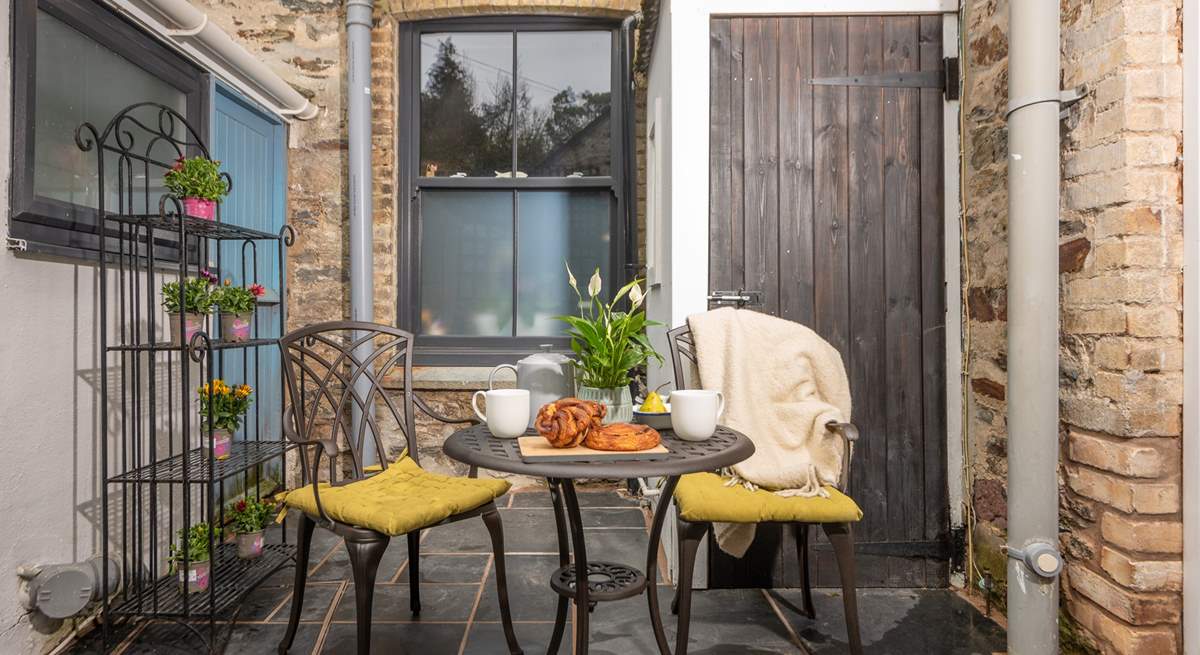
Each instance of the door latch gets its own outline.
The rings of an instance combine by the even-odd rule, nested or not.
[[[733,304],[739,307],[743,307],[747,305],[753,305],[757,306],[762,304],[762,291],[749,291],[742,289],[735,291],[714,291],[707,296],[707,300],[711,303],[722,304]]]

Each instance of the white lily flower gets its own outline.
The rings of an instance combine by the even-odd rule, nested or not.
[[[629,296],[631,303],[631,310],[639,307],[645,298],[645,297],[639,285],[635,283],[629,292]]]
[[[564,264],[566,268],[568,275],[568,281],[570,286],[578,292],[577,285],[577,281],[570,268],[568,263],[564,259]]]
[[[595,297],[599,295],[602,287],[602,282],[598,267],[589,281],[587,289],[590,297]]]

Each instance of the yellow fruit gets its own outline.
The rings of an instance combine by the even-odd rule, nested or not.
[[[661,396],[655,391],[651,391],[647,396],[639,411],[651,413],[664,413],[667,411]]]

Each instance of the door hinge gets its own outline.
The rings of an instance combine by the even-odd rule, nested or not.
[[[732,304],[738,307],[743,307],[747,305],[761,305],[763,295],[761,291],[749,291],[742,289],[735,291],[714,291],[707,296],[707,300],[711,303],[720,304]]]
[[[844,86],[898,88],[934,88],[943,90],[947,100],[958,100],[960,92],[959,81],[959,59],[955,58],[943,58],[943,67],[939,70],[916,71],[813,78],[808,81],[811,86]]]
[[[960,63],[958,57],[948,57],[943,59],[944,90],[945,100],[959,100],[960,96]]]

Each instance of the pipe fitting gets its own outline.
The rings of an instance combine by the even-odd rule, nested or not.
[[[1002,549],[1008,558],[1016,560],[1024,564],[1033,573],[1046,580],[1052,580],[1060,575],[1063,567],[1063,560],[1061,554],[1052,545],[1042,542],[1035,542],[1028,545],[1023,549],[1005,545]]]

